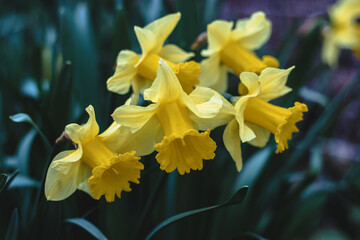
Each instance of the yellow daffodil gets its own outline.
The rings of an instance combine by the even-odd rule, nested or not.
[[[331,26],[324,29],[324,40],[322,52],[322,58],[325,63],[332,67],[336,67],[340,51],[340,49],[348,49],[353,50],[355,55],[360,59],[360,24],[358,21],[360,17],[360,0],[341,0],[336,3],[330,7],[328,11],[331,24]]]
[[[139,161],[139,157],[135,156],[135,152],[132,144],[134,140],[130,138],[128,145],[113,144],[116,138],[120,143],[125,140],[118,137],[121,132],[124,138],[129,139],[128,130],[123,128],[122,132],[118,124],[112,124],[109,129],[102,134],[98,136],[99,128],[95,118],[95,113],[93,107],[89,106],[86,110],[89,115],[87,123],[83,125],[73,124],[66,125],[65,131],[70,138],[77,146],[76,150],[63,151],[56,155],[49,167],[45,183],[45,194],[48,200],[56,201],[65,199],[69,196],[77,189],[83,190],[96,199],[100,199],[101,195],[105,195],[106,200],[110,202],[114,201],[116,194],[120,199],[121,191],[131,191],[129,182],[139,183],[140,172],[144,167]],[[142,148],[141,151],[146,154],[150,153],[148,149]],[[115,154],[119,151],[123,152],[123,154]]]
[[[153,128],[146,133],[156,139],[160,139],[158,144],[149,143],[158,153],[156,157],[161,169],[169,173],[177,169],[180,174],[189,173],[191,169],[200,171],[203,167],[203,160],[213,159],[215,155],[216,144],[209,136],[211,128],[224,124],[228,121],[224,117],[218,120],[214,117],[218,114],[222,104],[221,95],[211,89],[202,87],[197,88],[189,95],[184,92],[176,76],[169,65],[161,59],[159,65],[157,76],[150,88],[144,91],[144,96],[145,100],[149,100],[153,103],[145,107],[130,105],[125,105],[116,109],[112,115],[115,121],[135,133],[144,128]],[[195,129],[207,131],[201,132]]]
[[[136,96],[139,92],[149,87],[156,76],[159,59],[162,58],[171,68],[177,76],[185,92],[190,93],[195,85],[199,83],[198,76],[201,71],[200,65],[194,61],[184,62],[195,54],[186,52],[175,45],[169,44],[163,46],[165,41],[177,24],[180,18],[180,12],[174,14],[170,14],[153,22],[142,28],[136,26],[134,29],[143,53],[139,55],[129,50],[124,50],[119,53],[117,60],[117,67],[113,76],[108,79],[107,84],[108,90],[116,93],[123,94],[128,93],[131,84],[135,95],[133,99],[137,99]]]
[[[268,20],[263,12],[254,12],[250,18],[237,20],[234,30],[233,27],[234,23],[230,21],[216,20],[207,26],[208,44],[208,49],[202,51],[202,56],[209,57],[201,62],[202,73],[200,75],[200,85],[209,87],[222,93],[227,90],[227,70],[234,72],[238,77],[242,71],[259,73],[267,67],[278,67],[278,61],[274,58],[270,56],[264,56],[261,60],[253,51],[260,48],[269,38],[271,33],[271,22]]]
[[[241,83],[243,95],[237,98],[235,105],[235,112],[233,118],[228,124],[225,129],[223,137],[225,146],[229,152],[236,164],[238,171],[242,169],[242,162],[240,142],[248,142],[253,145],[259,147],[265,147],[271,132],[274,136],[277,145],[276,153],[280,153],[287,149],[288,145],[287,141],[291,139],[293,132],[299,132],[295,124],[302,120],[303,112],[307,112],[307,105],[295,101],[294,107],[288,108],[283,108],[267,102],[281,96],[291,91],[291,88],[285,86],[287,78],[293,67],[285,70],[274,68],[267,68],[262,71],[260,76],[254,73],[248,72],[244,72],[240,74]]]

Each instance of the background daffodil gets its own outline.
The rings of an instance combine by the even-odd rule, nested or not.
[[[200,85],[210,87],[222,93],[227,90],[227,70],[234,72],[237,76],[243,71],[259,73],[266,67],[278,67],[278,61],[274,58],[270,56],[265,56],[261,60],[253,51],[260,48],[269,38],[271,33],[271,22],[268,20],[263,12],[254,12],[249,19],[241,19],[237,21],[234,30],[233,27],[234,23],[230,21],[217,20],[209,24],[207,28],[208,42],[208,48],[201,52],[202,56],[209,57],[201,62],[202,73],[200,75]]]
[[[322,58],[325,63],[332,67],[336,67],[340,51],[340,49],[348,49],[353,50],[355,55],[360,59],[360,25],[359,21],[360,15],[360,0],[340,0],[329,8],[328,12],[330,20],[330,26],[324,29],[324,40],[322,52]]]
[[[284,95],[292,90],[285,85],[289,74],[294,67],[285,70],[274,68],[267,68],[263,70],[260,76],[254,73],[248,72],[244,72],[240,74],[240,78],[246,93],[238,98],[234,105],[235,111],[234,118],[229,122],[225,129],[223,137],[225,146],[229,152],[236,164],[237,170],[240,171],[242,167],[242,162],[240,142],[248,142],[252,145],[259,147],[264,147],[268,141],[271,132],[274,135],[277,145],[276,153],[280,153],[288,148],[287,140],[290,140],[293,132],[299,132],[295,124],[302,120],[303,112],[307,112],[307,105],[296,102],[295,105],[296,106],[286,109],[267,102]]]
[[[224,124],[224,120],[215,118],[222,106],[222,100],[220,94],[208,88],[198,87],[189,95],[184,92],[176,76],[168,64],[161,59],[157,75],[150,89],[144,90],[144,99],[154,102],[146,107],[131,105],[125,105],[116,109],[112,115],[115,121],[125,127],[128,127],[132,133],[152,125],[147,134],[156,136],[162,140],[154,146],[150,143],[158,153],[156,157],[161,169],[169,173],[177,169],[180,174],[189,173],[191,169],[200,171],[203,167],[203,160],[213,159],[215,156],[216,143],[209,137],[210,132],[209,128]],[[200,132],[195,129],[208,129],[204,132]],[[212,119],[211,124],[207,119]]]
[[[139,184],[140,172],[144,167],[139,161],[139,157],[135,156],[136,151],[127,152],[118,155],[107,146],[105,142],[111,142],[114,135],[110,134],[119,130],[115,123],[102,135],[98,136],[99,128],[95,118],[94,108],[90,105],[86,110],[89,115],[87,123],[83,125],[74,124],[70,124],[66,126],[65,130],[70,138],[77,146],[77,150],[64,151],[56,155],[49,167],[46,178],[45,185],[45,194],[48,200],[56,201],[65,199],[69,196],[77,189],[83,190],[96,199],[100,199],[101,195],[105,195],[106,200],[110,202],[114,201],[115,195],[120,198],[122,191],[131,191],[129,181]]]
[[[200,65],[193,61],[183,63],[195,54],[186,52],[173,44],[168,44],[163,46],[165,41],[177,24],[181,15],[179,12],[174,14],[170,14],[155,21],[142,28],[136,26],[134,29],[140,45],[142,53],[139,55],[129,50],[124,50],[120,52],[117,58],[117,67],[113,76],[108,79],[107,84],[108,90],[116,93],[123,94],[127,93],[132,84],[135,97],[141,91],[149,87],[156,76],[159,59],[162,58],[171,68],[176,74],[184,90],[189,94],[193,89],[194,85],[199,84],[198,76],[201,71]],[[132,99],[136,101],[136,97]]]

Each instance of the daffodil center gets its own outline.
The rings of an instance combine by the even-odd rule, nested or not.
[[[245,121],[258,125],[266,129],[274,134],[277,133],[277,126],[285,120],[287,115],[292,114],[288,109],[276,106],[265,101],[257,97],[253,97],[248,100],[244,113],[244,117]]]
[[[199,84],[199,80],[198,77],[201,72],[200,64],[194,61],[190,61],[188,62],[175,64],[170,61],[163,59],[170,67],[176,75],[180,82],[184,91],[189,94],[193,89],[195,85]],[[138,74],[145,78],[153,81],[156,77],[160,58],[160,56],[152,53],[147,55],[143,61],[139,64],[138,68]]]
[[[293,133],[299,131],[297,127],[296,128],[296,123],[303,119],[303,112],[308,112],[307,105],[297,102],[296,101],[294,106],[288,109],[276,106],[256,97],[249,99],[246,106],[244,113],[244,120],[262,127],[273,133],[276,143],[278,143],[276,153],[280,153],[287,149],[288,145],[287,141],[291,139]]]
[[[221,61],[223,62],[237,75],[244,71],[259,73],[268,66],[252,52],[243,47],[238,44],[233,42],[230,42],[224,46],[220,53]]]
[[[83,142],[82,146],[83,148],[83,154],[82,161],[87,164],[87,165],[93,169],[98,166],[99,166],[104,163],[107,163],[113,158],[118,156],[110,150],[99,138],[95,137],[94,138],[87,142]]]
[[[160,56],[156,54],[150,53],[152,54],[148,54],[145,58],[139,65],[137,69],[138,69],[138,74],[145,78],[153,81],[156,78],[158,66],[159,64]],[[176,65],[171,62],[164,59],[163,60],[173,69],[175,66]]]
[[[167,103],[160,107],[159,111],[157,112],[157,116],[163,128],[165,135],[168,136],[174,135],[178,137],[184,136],[183,135],[183,133],[189,130],[194,128],[189,116],[189,115],[185,106],[181,105],[178,101],[173,101],[168,103]]]

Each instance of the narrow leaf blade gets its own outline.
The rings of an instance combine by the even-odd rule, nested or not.
[[[64,221],[77,225],[82,228],[88,232],[93,236],[98,239],[105,240],[107,240],[107,237],[93,224],[87,220],[83,218],[71,218]]]

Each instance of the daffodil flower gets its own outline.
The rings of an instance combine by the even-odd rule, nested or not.
[[[87,123],[83,125],[73,124],[66,125],[65,131],[70,138],[77,146],[76,150],[63,151],[56,155],[49,167],[45,183],[45,194],[48,200],[56,201],[65,199],[69,196],[77,189],[83,190],[96,199],[100,199],[101,195],[105,195],[106,200],[110,202],[114,201],[115,195],[120,198],[122,191],[131,191],[129,182],[139,183],[140,172],[144,167],[139,161],[139,157],[135,156],[135,152],[131,143],[135,142],[131,137],[128,145],[112,144],[117,138],[120,142],[125,140],[119,138],[119,133],[123,133],[123,137],[129,138],[125,128],[120,132],[120,127],[115,123],[111,125],[109,129],[102,134],[98,136],[99,127],[96,121],[95,116],[94,108],[90,105],[86,110],[89,115]],[[141,148],[142,153],[148,154],[149,149]],[[124,154],[116,154],[115,151],[120,151]]]
[[[135,26],[135,32],[141,47],[142,53],[143,54],[139,55],[129,50],[124,50],[120,52],[117,58],[117,67],[113,76],[108,79],[107,84],[108,90],[120,94],[125,94],[128,92],[131,84],[135,95],[133,99],[137,99],[136,96],[139,92],[149,87],[155,78],[158,67],[158,63],[161,58],[170,66],[177,76],[185,92],[190,93],[195,85],[199,83],[198,75],[201,71],[200,65],[194,61],[184,62],[195,54],[186,52],[175,45],[169,44],[163,46],[165,41],[177,24],[180,18],[180,13],[174,14],[170,14],[153,22],[142,28]]]
[[[360,17],[360,4],[359,0],[340,0],[329,8],[328,12],[331,23],[329,27],[325,28],[323,33],[324,37],[324,40],[322,52],[322,58],[325,63],[332,67],[336,67],[341,48],[342,49],[348,49],[353,50],[356,57],[360,58],[360,24],[358,21]]]
[[[240,146],[241,142],[248,142],[253,145],[259,147],[265,147],[271,133],[273,134],[277,145],[276,153],[280,153],[287,149],[288,145],[287,141],[291,139],[293,133],[299,131],[295,124],[303,119],[303,112],[307,112],[307,106],[296,101],[294,106],[290,108],[283,108],[267,102],[284,95],[291,91],[291,88],[285,86],[288,75],[294,67],[285,70],[274,68],[267,68],[262,71],[260,76],[254,73],[248,72],[244,72],[240,74],[241,83],[246,93],[238,98],[235,103],[235,113],[232,120],[228,124],[225,129],[223,137],[225,146],[235,162],[238,171],[242,170],[242,163],[241,150]]]
[[[177,169],[180,174],[189,173],[191,169],[200,171],[203,167],[203,160],[213,159],[215,156],[216,143],[210,138],[210,128],[225,124],[228,119],[223,118],[219,119],[215,118],[222,106],[221,95],[215,91],[208,88],[201,87],[197,88],[189,95],[184,92],[176,76],[169,65],[165,61],[160,60],[157,76],[150,88],[144,91],[144,99],[149,100],[153,103],[145,107],[133,105],[127,105],[121,106],[115,110],[112,116],[117,123],[135,133],[150,125],[152,129],[147,134],[161,140],[157,144],[149,143],[158,153],[156,157],[161,169],[169,173]],[[197,129],[206,130],[200,133]]]
[[[238,76],[242,71],[259,73],[267,67],[278,67],[278,61],[274,58],[270,56],[264,56],[261,60],[253,51],[260,48],[269,38],[271,33],[271,22],[268,20],[263,12],[254,12],[250,18],[237,20],[234,30],[233,27],[234,23],[230,21],[216,20],[207,26],[208,44],[208,49],[201,51],[202,56],[209,57],[201,62],[202,73],[200,75],[200,85],[209,87],[222,93],[227,90],[227,73],[229,70],[233,72]]]

